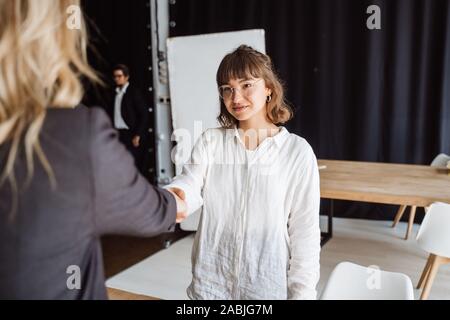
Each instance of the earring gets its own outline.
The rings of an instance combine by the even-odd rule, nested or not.
[[[272,95],[267,96],[267,99],[266,100],[268,104],[272,99]]]

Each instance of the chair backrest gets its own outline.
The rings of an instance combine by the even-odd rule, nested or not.
[[[450,156],[446,154],[442,153],[439,153],[434,159],[430,165],[433,167],[444,167],[446,166],[448,161],[450,161]]]
[[[437,202],[432,204],[425,215],[416,238],[419,246],[424,250],[430,253],[444,257],[450,257],[450,204]]]
[[[333,270],[321,296],[321,300],[414,300],[414,294],[412,282],[409,277],[404,274],[384,271],[378,269],[374,267],[365,267],[349,262],[341,262]]]

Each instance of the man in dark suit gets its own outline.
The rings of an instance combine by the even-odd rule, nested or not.
[[[130,75],[129,69],[126,65],[120,64],[113,67],[113,75],[116,86],[112,100],[113,102],[108,111],[114,126],[118,131],[120,140],[134,156],[136,165],[141,172],[146,175],[143,171],[144,167],[144,162],[145,150],[143,150],[144,140],[148,129],[149,121],[146,104],[140,92],[129,83]]]

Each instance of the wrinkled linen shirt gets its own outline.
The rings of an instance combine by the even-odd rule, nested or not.
[[[190,299],[316,299],[316,286],[319,279],[320,232],[319,221],[320,190],[317,160],[312,149],[305,139],[290,133],[283,126],[275,136],[266,138],[254,151],[247,150],[236,129],[209,129],[202,134],[193,148],[190,160],[183,166],[183,170],[167,188],[176,187],[184,190],[189,214],[202,207],[202,212],[192,251],[192,281],[186,292]]]

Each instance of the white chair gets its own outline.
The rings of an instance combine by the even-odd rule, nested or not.
[[[439,153],[433,160],[430,165],[432,167],[446,167],[448,162],[450,161],[450,156],[446,154],[442,153]],[[408,225],[405,237],[405,240],[407,240],[411,232],[413,225],[417,206],[411,206],[408,221]],[[398,210],[394,219],[392,227],[393,228],[396,226],[402,217],[407,207],[406,205],[401,205]],[[425,208],[425,211],[427,211],[427,208]]]
[[[417,236],[417,243],[422,249],[430,253],[428,260],[423,271],[417,287],[419,289],[423,289],[420,299],[423,300],[428,299],[429,294],[435,277],[440,266],[444,264],[450,263],[450,204],[440,203],[433,203],[430,207],[422,223]]]
[[[341,262],[333,270],[321,296],[321,300],[414,300],[413,286],[409,277],[404,274],[384,271],[371,267],[365,267],[349,262]]]
[[[442,153],[440,153],[440,154],[436,156],[434,160],[432,162],[430,166],[435,167],[446,167],[448,162],[450,161],[450,156],[446,154]]]

